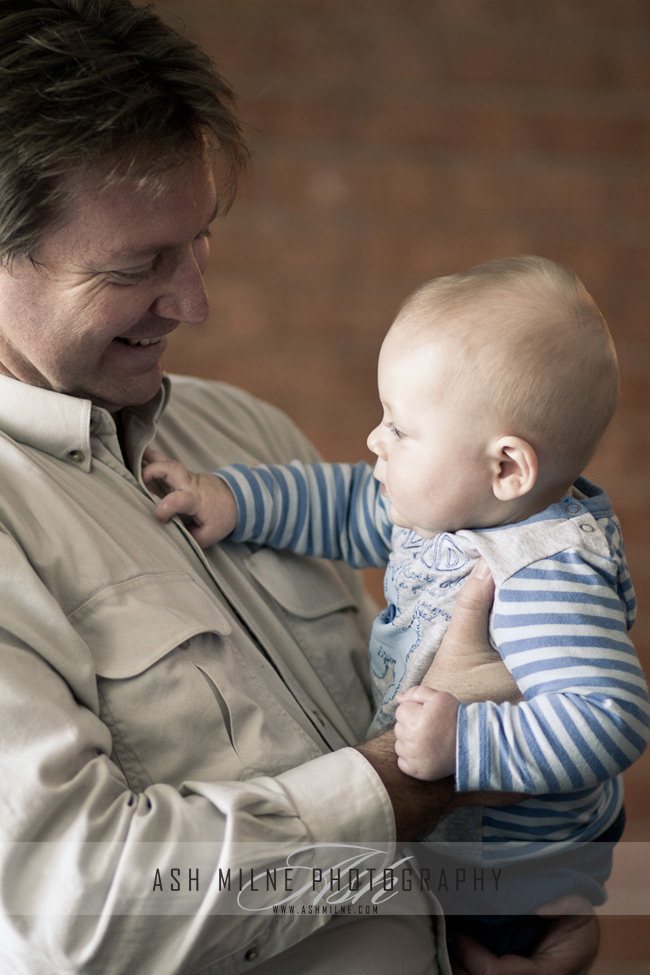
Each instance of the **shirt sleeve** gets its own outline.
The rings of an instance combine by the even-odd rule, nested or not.
[[[460,705],[457,728],[457,787],[461,790],[504,790],[538,795],[578,790],[596,785],[620,773],[641,755],[648,741],[648,693],[643,673],[627,631],[625,607],[615,588],[616,575],[586,562],[579,552],[567,551],[527,566],[507,580],[495,595],[492,628],[497,648],[525,698],[521,704],[483,702]]]
[[[4,970],[29,975],[45,972],[100,972],[104,975],[167,975],[213,971],[236,974],[283,950],[326,922],[327,917],[278,917],[239,909],[232,891],[217,881],[221,875],[263,870],[306,846],[306,864],[325,871],[328,866],[324,838],[334,843],[354,842],[371,834],[392,843],[394,827],[390,803],[381,782],[367,762],[351,747],[327,754],[274,777],[258,776],[247,781],[185,782],[178,789],[161,782],[134,792],[113,756],[111,736],[104,722],[90,651],[8,533],[0,535],[0,587],[2,607],[0,638],[0,824],[0,938]],[[200,890],[170,893],[170,870],[201,867]],[[155,890],[157,871],[165,878],[165,892]]]
[[[362,462],[356,465],[318,463],[309,465],[295,461],[285,466],[272,465],[248,468],[241,464],[232,465],[217,472],[229,485],[236,499],[238,511],[238,526],[230,537],[234,542],[251,541],[279,549],[287,549],[297,553],[344,561],[356,568],[379,567],[386,565],[389,556],[392,526],[377,482],[370,467]]]

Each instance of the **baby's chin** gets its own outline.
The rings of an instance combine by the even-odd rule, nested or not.
[[[394,507],[391,507],[389,514],[391,520],[396,527],[407,530],[412,531],[420,536],[424,538],[431,538],[445,531],[446,529],[434,527],[435,528],[418,526],[402,516]]]

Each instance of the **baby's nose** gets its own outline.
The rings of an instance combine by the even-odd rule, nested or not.
[[[367,445],[371,452],[379,456],[382,448],[382,441],[380,427],[376,426],[370,433],[367,438]]]

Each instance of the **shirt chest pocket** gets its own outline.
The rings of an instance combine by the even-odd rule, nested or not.
[[[187,574],[170,572],[142,575],[98,592],[70,615],[69,620],[89,647],[95,662],[101,717],[112,733],[113,755],[133,789],[140,790],[157,781],[179,786],[188,778],[213,778],[218,767],[223,778],[242,779],[244,770],[232,738],[227,704],[219,689],[228,685],[228,671],[232,666],[232,653],[227,638],[232,629],[215,598]],[[193,659],[192,649],[198,639],[209,644],[213,675],[210,680]],[[218,678],[221,668],[225,672],[223,681]]]
[[[359,604],[341,577],[340,567],[322,560],[263,548],[245,560],[246,569],[273,602],[275,612],[293,634],[303,653],[327,690],[332,696],[358,738],[365,733],[371,716],[368,676],[368,651],[367,634]],[[342,566],[344,574],[353,572]]]

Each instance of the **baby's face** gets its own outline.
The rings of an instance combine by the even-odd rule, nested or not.
[[[459,370],[447,346],[429,336],[405,334],[403,330],[391,329],[381,349],[378,372],[379,393],[384,412],[381,423],[368,436],[368,446],[377,457],[374,475],[382,483],[382,494],[388,499],[391,520],[398,526],[412,529],[425,538],[444,531],[483,527],[494,523],[490,463],[487,450],[487,421],[476,408],[471,387],[471,378]]]

